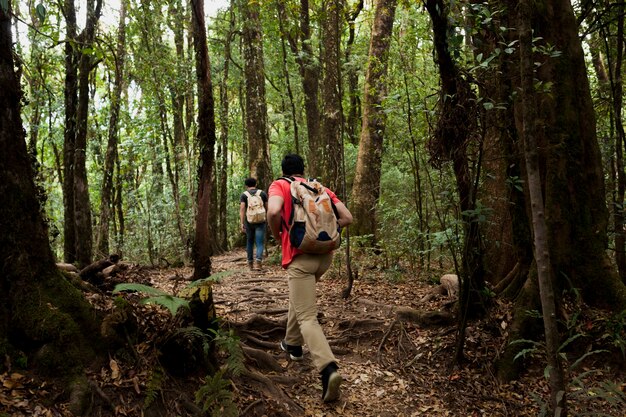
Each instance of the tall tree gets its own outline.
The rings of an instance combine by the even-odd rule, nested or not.
[[[386,115],[382,104],[387,92],[387,75],[389,51],[397,0],[377,0],[375,14],[370,43],[367,70],[365,79],[362,124],[357,162],[351,200],[352,204],[351,208],[355,221],[351,228],[351,232],[355,235],[375,235],[376,229],[376,207],[380,194],[380,185],[384,134],[386,122]]]
[[[323,73],[322,85],[323,99],[323,110],[321,120],[321,129],[323,141],[322,154],[324,163],[323,170],[325,183],[344,200],[347,192],[343,188],[344,181],[343,168],[343,157],[344,153],[341,135],[342,131],[343,113],[340,88],[341,77],[340,68],[340,44],[342,4],[342,0],[334,0],[324,2],[322,34],[323,49],[322,53]]]
[[[241,0],[241,8],[243,20],[244,68],[244,73],[246,89],[245,106],[246,129],[248,137],[248,165],[251,176],[257,178],[260,187],[268,188],[272,180],[272,173],[269,148],[269,135],[267,123],[267,108],[265,88],[265,73],[259,2],[253,1]]]
[[[63,153],[63,173],[64,229],[64,262],[72,263],[76,261],[76,230],[74,210],[74,167],[76,131],[76,117],[78,97],[78,55],[75,49],[77,34],[76,12],[74,0],[64,0],[64,12],[66,28],[66,37],[64,45],[65,57],[65,72],[64,95],[65,117]]]
[[[200,151],[199,172],[199,180],[197,196],[197,210],[195,226],[196,230],[193,253],[194,265],[194,280],[206,278],[211,275],[211,240],[215,240],[215,236],[209,235],[209,214],[211,195],[214,191],[211,187],[211,178],[214,162],[214,148],[216,140],[216,133],[214,101],[207,42],[203,0],[192,0],[192,11],[194,43],[196,62],[196,67],[198,103],[198,123],[197,140]]]
[[[89,91],[90,75],[95,64],[92,54],[88,53],[94,43],[96,30],[102,6],[102,0],[87,0],[87,7],[86,24],[79,37],[79,42],[81,49],[78,65],[78,104],[76,110],[76,137],[74,145],[74,176],[73,180],[74,192],[74,210],[76,229],[76,259],[81,267],[89,265],[92,260],[92,239],[91,211],[86,164],[88,129],[89,97]]]
[[[66,377],[69,385],[86,392],[88,383],[82,371],[84,367],[95,356],[91,346],[101,346],[95,315],[81,293],[69,284],[56,268],[54,257],[49,244],[47,226],[43,218],[38,197],[40,192],[34,183],[34,174],[27,151],[20,113],[22,97],[19,80],[15,70],[14,53],[10,18],[11,0],[0,5],[0,102],[0,194],[4,197],[0,206],[0,268],[2,272],[0,279],[0,331],[5,349],[12,347],[31,355],[35,347],[40,348],[35,364],[41,374]],[[74,401],[71,405],[71,412],[79,416],[82,412],[81,407]]]
[[[619,278],[606,253],[608,243],[607,234],[608,212],[605,200],[605,187],[599,146],[596,134],[596,123],[583,52],[571,3],[567,0],[543,0],[535,4],[530,17],[533,30],[533,47],[537,52],[533,58],[536,66],[535,85],[545,86],[545,91],[536,96],[536,140],[539,153],[541,185],[544,196],[545,214],[550,255],[552,285],[557,295],[575,287],[587,304],[606,307],[621,311],[626,307],[626,288]],[[511,340],[536,338],[537,319],[525,314],[530,310],[540,310],[536,258],[526,256],[533,242],[523,233],[513,233],[515,253],[519,254],[519,291],[515,299],[514,319],[509,329]],[[524,187],[523,200],[510,205],[513,231],[532,217],[529,213],[521,215],[518,209],[526,210],[529,206],[528,173],[518,155],[522,154],[521,116],[523,112],[521,101],[513,100],[508,115],[516,122],[513,129],[502,132],[499,142],[506,157],[511,158],[509,166],[518,166],[521,182]],[[519,68],[504,59],[493,69],[501,78],[500,83],[504,88],[503,97],[514,97],[513,92],[519,90]],[[514,359],[521,347],[509,344],[498,361],[498,376],[505,380],[516,376],[521,366]],[[501,11],[500,21],[494,23],[493,29],[496,33],[500,27],[514,27],[518,2],[492,0],[490,6]],[[517,35],[507,31],[499,34],[507,44],[517,40]]]
[[[229,101],[228,90],[229,72],[231,56],[231,44],[234,34],[235,18],[233,2],[231,1],[229,9],[229,26],[225,36],[224,51],[224,64],[223,75],[219,86],[221,111],[220,114],[220,144],[218,148],[217,157],[220,165],[219,172],[218,233],[218,240],[222,249],[228,249],[228,239],[227,235],[228,229],[227,219],[228,205],[228,166],[229,114]]]
[[[540,166],[536,140],[537,117],[535,103],[534,69],[535,61],[533,55],[531,20],[532,10],[532,0],[522,0],[519,5],[519,42],[521,101],[522,136],[524,145],[524,157],[527,176],[532,219],[535,254],[544,328],[548,369],[551,392],[551,408],[555,416],[567,416],[566,399],[566,390],[562,365],[558,351],[560,343],[558,330],[554,290],[552,286],[550,252],[545,215],[545,208],[542,192]]]
[[[117,161],[119,130],[119,120],[122,98],[122,93],[125,87],[126,35],[126,18],[127,0],[122,0],[120,6],[120,11],[116,52],[114,58],[114,77],[108,133],[107,149],[105,159],[101,194],[100,211],[100,218],[97,239],[96,239],[98,251],[101,256],[105,256],[109,254],[109,226],[113,208],[112,204],[113,198],[113,181],[116,159]]]
[[[348,23],[348,37],[344,54],[344,58],[346,65],[347,91],[349,101],[348,114],[345,123],[346,133],[350,142],[356,145],[358,132],[358,121],[360,117],[361,106],[360,97],[358,90],[358,77],[357,66],[351,62],[353,56],[352,52],[356,34],[356,21],[364,6],[364,0],[357,0],[346,15]]]

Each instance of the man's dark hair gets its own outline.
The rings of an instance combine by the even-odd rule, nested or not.
[[[298,174],[304,174],[304,162],[301,156],[297,154],[287,154],[283,159],[281,165],[283,175],[288,176]]]
[[[257,185],[257,181],[255,178],[251,177],[246,179],[245,180],[244,182],[247,187],[254,187]]]

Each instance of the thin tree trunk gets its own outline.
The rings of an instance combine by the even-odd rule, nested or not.
[[[111,214],[113,211],[113,179],[117,157],[117,149],[119,133],[119,116],[122,98],[122,93],[125,87],[125,74],[124,70],[126,57],[126,36],[125,38],[126,25],[125,21],[126,17],[127,0],[121,0],[117,45],[115,60],[115,75],[110,114],[108,134],[108,139],[101,193],[100,216],[97,241],[99,256],[105,256],[110,253],[109,242],[109,238]]]
[[[196,64],[196,71],[198,90],[198,126],[197,139],[200,151],[198,192],[197,197],[197,210],[195,227],[196,229],[193,254],[194,264],[193,280],[208,278],[211,274],[211,240],[216,237],[209,235],[209,212],[211,195],[214,191],[211,187],[211,177],[214,161],[214,148],[216,140],[214,109],[214,102],[207,42],[203,0],[192,0],[193,29]]]
[[[66,21],[65,68],[64,100],[65,114],[63,157],[63,191],[64,213],[64,261],[73,264],[76,260],[76,227],[74,207],[74,163],[76,132],[76,117],[78,97],[78,55],[74,48],[77,36],[76,14],[74,0],[65,0],[64,7],[64,13]]]
[[[294,146],[296,154],[300,154],[299,128],[297,118],[296,106],[291,85],[287,62],[286,40],[287,36],[285,29],[285,8],[284,1],[279,0],[275,3],[277,4],[279,29],[281,34],[282,69],[285,80],[288,97],[290,105],[290,113],[291,115],[294,133]]]
[[[364,5],[364,0],[358,0],[347,15],[349,34],[346,42],[345,57],[347,79],[349,103],[348,116],[345,124],[349,141],[353,144],[357,144],[358,134],[358,123],[360,116],[361,104],[358,89],[358,75],[356,66],[350,62],[352,53],[352,49],[355,38],[355,21],[362,10]]]
[[[365,80],[362,125],[356,169],[351,200],[355,222],[351,227],[351,232],[356,236],[369,235],[376,235],[376,207],[380,194],[380,184],[384,134],[386,122],[386,117],[382,104],[387,91],[387,82],[386,77],[388,66],[388,58],[395,12],[397,0],[377,0],[369,51],[368,65]]]
[[[246,118],[246,128],[248,139],[248,147],[250,176],[257,178],[260,188],[267,188],[273,179],[270,159],[268,126],[267,125],[267,109],[265,89],[265,72],[263,60],[263,48],[260,15],[260,6],[258,2],[243,1],[242,5],[244,53],[244,74],[246,86],[245,114]]]
[[[76,136],[74,154],[74,204],[76,231],[76,258],[82,268],[92,263],[92,236],[91,213],[86,165],[86,159],[88,128],[89,98],[89,79],[93,64],[93,60],[89,54],[81,53],[78,66],[79,73],[78,86],[78,103],[76,117]],[[102,0],[88,0],[87,8],[86,26],[79,38],[83,49],[89,48],[93,45],[97,23],[101,12]]]
[[[554,416],[567,416],[566,391],[563,370],[558,352],[559,342],[555,297],[552,285],[552,267],[550,259],[550,249],[548,241],[548,232],[546,223],[536,138],[536,110],[534,80],[535,80],[531,23],[532,0],[523,0],[519,4],[520,63],[521,94],[523,129],[524,154],[527,173],[532,217],[535,253],[545,335],[549,378],[551,393],[551,407]]]
[[[341,139],[341,132],[343,117],[340,89],[341,76],[340,71],[341,64],[339,59],[340,55],[340,29],[342,6],[341,0],[334,0],[324,2],[322,35],[323,53],[322,59],[324,68],[324,74],[322,82],[323,88],[323,111],[321,121],[321,128],[324,145],[321,154],[325,162],[322,167],[324,176],[323,180],[330,188],[336,192],[340,199],[345,200],[346,191],[343,187],[343,145]]]
[[[626,137],[622,120],[623,93],[622,70],[622,66],[624,46],[624,5],[620,3],[618,14],[617,23],[617,27],[615,71],[611,76],[612,84],[613,115],[615,122],[615,150],[616,194],[615,203],[613,209],[615,233],[615,257],[618,270],[622,282],[626,283],[626,231],[624,225],[624,199],[626,188],[626,175],[624,171],[623,149],[626,142]]]
[[[228,224],[227,220],[228,204],[228,154],[229,116],[229,102],[228,91],[229,69],[231,57],[231,42],[234,35],[235,15],[232,1],[229,8],[229,28],[225,39],[224,54],[224,67],[223,76],[219,86],[221,107],[220,122],[220,145],[218,148],[217,158],[220,164],[219,175],[219,184],[218,235],[221,248],[224,250],[228,250]]]

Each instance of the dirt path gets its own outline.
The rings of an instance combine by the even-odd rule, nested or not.
[[[247,270],[245,253],[242,249],[214,258],[214,270],[235,272],[214,286],[214,295],[220,316],[233,323],[244,323],[254,317],[281,322],[283,327],[249,339],[241,335],[247,345],[268,352],[281,367],[264,374],[288,382],[281,385],[282,391],[301,408],[306,416],[459,416],[536,415],[526,399],[519,398],[506,387],[496,385],[482,363],[470,364],[464,370],[453,372],[446,371],[454,343],[454,326],[421,328],[413,324],[396,321],[396,310],[401,307],[417,307],[417,303],[431,288],[414,282],[393,284],[382,281],[357,281],[349,300],[340,297],[344,284],[337,276],[336,265],[318,284],[318,301],[321,323],[338,360],[344,380],[341,399],[332,405],[321,402],[321,383],[305,347],[305,359],[301,362],[290,361],[277,345],[283,335],[288,302],[286,273],[279,266],[266,264],[261,272]],[[255,415],[254,402],[259,400],[243,388],[237,401],[241,411],[247,409],[247,415]],[[468,357],[483,360],[486,346],[470,336],[468,340]],[[292,415],[301,415],[301,411],[295,410]],[[427,308],[439,308],[435,303]],[[484,352],[473,353],[474,348]],[[449,300],[435,300],[441,303]]]

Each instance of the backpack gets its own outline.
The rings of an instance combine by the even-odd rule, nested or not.
[[[324,186],[314,179],[303,181],[296,180],[292,177],[280,177],[289,183],[293,206],[289,222],[286,226],[289,232],[290,244],[304,253],[315,254],[321,254],[328,253],[340,246],[340,230],[337,220],[338,216],[336,208]]]
[[[261,197],[260,190],[256,190],[254,194],[253,194],[248,191],[243,192],[247,197],[247,206],[246,217],[249,224],[255,224],[262,223],[266,221],[266,212],[265,207],[263,201]]]

